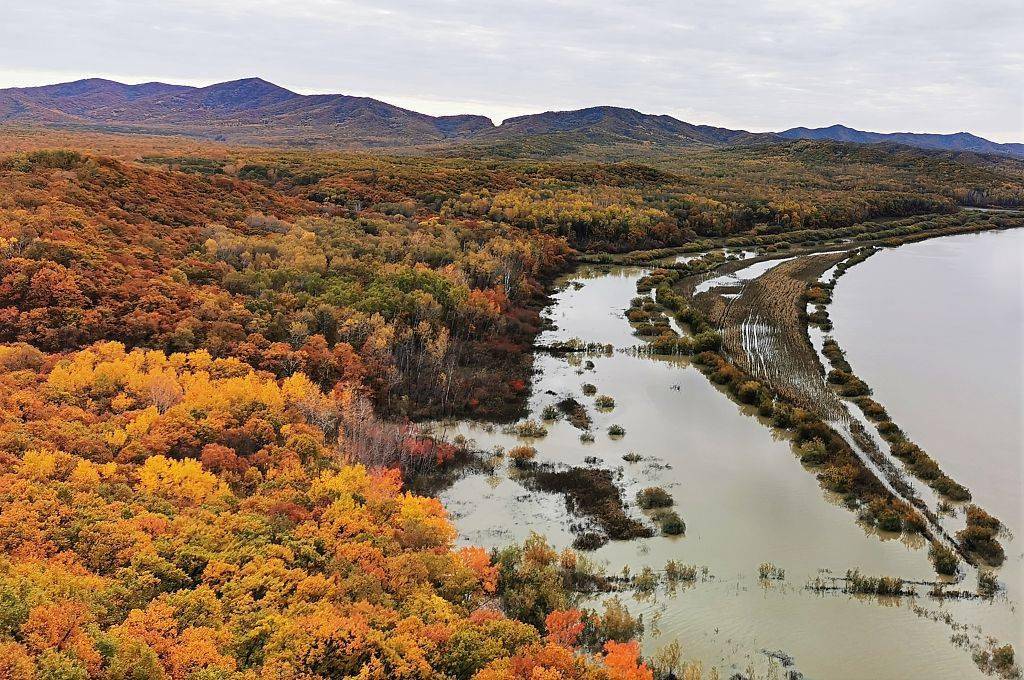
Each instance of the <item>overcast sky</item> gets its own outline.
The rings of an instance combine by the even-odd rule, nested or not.
[[[712,0],[612,3],[595,0],[460,0],[355,2],[347,0],[4,0],[0,25],[0,86],[37,85],[99,75],[131,83],[152,80],[199,85],[256,75],[302,93],[327,92],[367,95],[427,113],[482,113],[498,121],[513,115],[602,104],[632,107],[648,113],[666,113],[691,122],[761,131],[837,123],[875,131],[973,132],[997,141],[1024,141],[1024,4],[1019,0],[787,0],[779,2]]]

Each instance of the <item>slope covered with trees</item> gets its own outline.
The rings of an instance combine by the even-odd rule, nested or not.
[[[0,347],[0,676],[14,680],[61,678],[205,679],[212,678],[531,678],[539,668],[549,677],[643,679],[652,675],[637,659],[637,644],[612,638],[597,618],[573,609],[572,581],[583,573],[571,551],[558,555],[537,538],[493,563],[481,548],[453,548],[455,532],[438,500],[403,493],[399,469],[380,466],[351,393],[325,394],[302,373],[280,381],[233,358],[213,359],[205,350],[168,355],[160,350],[126,350],[120,343],[101,343],[58,359],[24,344]],[[535,611],[537,625],[507,618],[499,608],[499,582]],[[596,657],[580,656],[576,644],[586,621]],[[411,459],[440,453],[401,440]]]
[[[0,678],[207,678],[568,678],[648,680],[653,674],[637,657],[636,628],[617,608],[605,617],[579,611],[577,593],[598,583],[584,560],[534,539],[493,554],[454,546],[455,532],[438,501],[403,491],[403,482],[462,453],[421,434],[415,420],[452,415],[505,418],[523,408],[546,289],[579,253],[668,246],[738,234],[773,235],[847,226],[877,217],[956,211],[958,204],[1019,205],[1024,194],[1020,164],[810,142],[654,159],[649,164],[304,153],[231,148],[185,142],[89,135],[77,142],[91,151],[47,149],[47,138],[28,133],[6,140],[0,163]]]

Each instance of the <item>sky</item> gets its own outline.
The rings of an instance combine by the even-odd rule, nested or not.
[[[726,0],[603,2],[596,0],[377,0],[4,0],[0,33],[0,87],[38,85],[96,76],[132,83],[156,80],[197,86],[255,75],[301,93],[339,93],[369,96],[429,114],[479,113],[498,121],[516,115],[597,105],[623,106],[703,124],[762,131],[839,123],[872,131],[952,132],[967,131],[1001,142],[1024,142],[1024,4],[1019,0],[763,0],[759,2]]]

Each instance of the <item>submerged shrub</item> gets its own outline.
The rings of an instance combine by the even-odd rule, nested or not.
[[[662,508],[671,506],[674,502],[672,497],[667,491],[660,487],[650,487],[644,489],[637,494],[637,502],[640,507],[644,509]]]
[[[984,570],[979,570],[977,574],[977,593],[982,597],[991,598],[998,592],[999,587],[997,578],[993,572]]]
[[[585,532],[577,535],[572,544],[575,549],[589,551],[595,550],[603,546],[609,541],[606,535],[596,532]]]
[[[759,565],[759,578],[762,580],[784,580],[785,576],[785,570],[777,566],[770,562],[764,562]]]
[[[875,421],[889,420],[889,415],[883,406],[869,397],[863,396],[854,399],[854,401],[861,409],[868,418]]]
[[[663,535],[680,535],[685,533],[686,528],[685,523],[675,510],[661,509],[656,512],[654,519],[660,524]]]
[[[608,435],[615,437],[620,437],[625,435],[625,428],[617,424],[612,424],[608,429]]]
[[[587,396],[591,396],[597,393],[597,387],[590,383],[586,383],[582,385],[582,393]]]
[[[929,556],[937,573],[951,576],[957,573],[959,565],[959,559],[953,550],[937,541],[933,541],[929,549]]]
[[[958,502],[969,501],[972,497],[970,491],[944,474],[942,474],[932,482],[931,486],[939,493],[949,499]]]
[[[614,398],[608,395],[603,394],[596,397],[595,401],[595,405],[599,408],[606,409],[611,409],[615,407],[615,402]]]
[[[521,437],[528,438],[544,438],[548,433],[547,429],[541,424],[531,419],[523,422],[514,428],[514,433]]]
[[[690,565],[682,564],[673,560],[669,560],[666,564],[664,570],[666,579],[673,584],[682,581],[690,582],[696,580],[698,569],[695,565]]]
[[[509,450],[507,456],[517,465],[523,465],[531,461],[536,457],[537,451],[535,447],[523,445],[525,446],[517,446]]]
[[[969,505],[966,510],[967,526],[956,534],[956,536],[964,550],[976,553],[988,564],[998,567],[1005,559],[1005,553],[1003,548],[996,538],[1001,527],[1000,521],[975,505]]]

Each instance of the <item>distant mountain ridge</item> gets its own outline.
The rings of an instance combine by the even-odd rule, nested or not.
[[[337,94],[303,95],[256,77],[197,87],[154,82],[132,85],[96,78],[46,86],[0,89],[0,123],[115,130],[121,132],[184,134],[232,142],[330,148],[385,148],[431,146],[470,143],[488,148],[542,139],[550,148],[573,149],[588,147],[670,150],[680,148],[770,143],[786,139],[822,139],[860,143],[892,142],[925,148],[1024,156],[1023,144],[999,144],[965,133],[954,135],[886,134],[864,132],[841,126],[820,129],[794,128],[781,133],[757,133],[688,123],[670,116],[645,114],[630,108],[599,106],[569,111],[553,111],[510,118],[497,127],[488,117],[476,115],[431,116],[371,98]]]
[[[792,139],[826,140],[866,144],[883,143],[893,143],[927,149],[1007,155],[1024,158],[1024,143],[997,143],[966,132],[950,134],[918,133],[882,133],[863,131],[837,124],[828,127],[816,128],[796,127],[777,133],[781,138]]]
[[[27,123],[43,125],[115,129],[119,131],[178,133],[246,143],[278,143],[303,146],[393,147],[472,142],[488,145],[540,137],[555,139],[568,145],[618,145],[668,148],[776,141],[775,135],[690,124],[666,115],[652,115],[626,108],[603,106],[514,117],[496,127],[489,118],[477,115],[430,116],[370,98],[336,94],[302,95],[259,78],[248,78],[201,87],[152,83],[129,85],[103,79],[94,78],[62,84],[0,90],[0,123]]]

